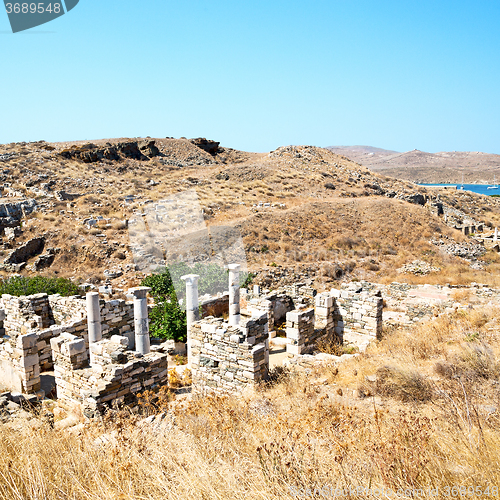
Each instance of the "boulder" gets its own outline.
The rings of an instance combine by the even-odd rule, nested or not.
[[[149,140],[148,141],[144,141],[139,144],[139,148],[142,153],[148,157],[154,157],[160,155],[160,151],[157,146],[156,147],[155,141]]]
[[[39,271],[43,269],[51,266],[55,258],[55,250],[51,248],[46,254],[39,255],[32,265],[33,270],[35,271]]]
[[[403,193],[396,197],[398,198],[413,204],[424,206],[425,205],[427,201],[427,197],[424,195],[420,193],[413,193],[411,194]]]
[[[219,147],[220,143],[214,141],[208,140],[205,138],[195,138],[197,139],[192,139],[190,142],[196,146],[210,154],[212,156],[216,156],[219,151]]]
[[[45,243],[44,237],[37,237],[39,238],[34,238],[14,250],[4,259],[3,263],[7,265],[12,264],[20,264],[24,263],[31,257],[35,256],[39,254],[43,251]]]

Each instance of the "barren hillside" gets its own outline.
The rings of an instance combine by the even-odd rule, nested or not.
[[[500,155],[477,152],[445,152],[431,153],[415,150],[402,153],[365,146],[341,146],[327,148],[337,154],[345,156],[353,161],[368,167],[373,171],[381,174],[418,183],[462,183],[462,174],[465,183],[492,183],[494,175],[500,176]]]
[[[495,283],[499,260],[496,253],[488,250],[479,264],[444,252],[430,241],[438,239],[459,245],[465,245],[467,238],[451,226],[469,219],[486,224],[486,230],[498,223],[500,203],[495,199],[467,193],[440,193],[440,199],[455,216],[446,223],[429,209],[438,195],[409,182],[387,177],[325,149],[308,146],[286,146],[269,153],[249,153],[222,147],[213,141],[180,139],[123,139],[68,143],[23,143],[0,145],[0,173],[4,186],[2,203],[16,204],[25,199],[34,199],[38,209],[22,217],[20,229],[9,229],[3,239],[0,257],[3,261],[30,239],[43,236],[46,259],[41,264],[37,255],[28,256],[23,263],[2,267],[5,276],[13,273],[68,276],[84,282],[101,283],[107,280],[119,289],[135,283],[143,275],[137,272],[130,246],[127,222],[153,203],[183,191],[195,190],[208,226],[233,226],[241,231],[250,270],[260,272],[255,281],[268,284],[299,279],[322,286],[337,280],[358,278],[384,282],[398,279],[402,266],[418,259],[441,270],[425,281]],[[418,281],[425,278],[409,274],[404,279]]]

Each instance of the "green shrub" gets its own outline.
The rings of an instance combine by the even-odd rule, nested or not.
[[[40,293],[55,294],[59,294],[63,296],[71,296],[81,294],[77,284],[66,278],[53,278],[38,276],[32,277],[14,276],[0,282],[0,295],[5,294],[9,294],[14,296],[31,295]]]
[[[153,337],[168,340],[173,340],[177,342],[186,342],[187,338],[187,325],[186,312],[181,309],[174,293],[170,296],[159,303],[158,301],[150,313],[150,335]]]

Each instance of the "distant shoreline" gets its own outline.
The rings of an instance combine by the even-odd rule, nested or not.
[[[493,188],[491,184],[467,184],[463,183],[463,189],[465,191],[475,192],[475,193],[489,196],[496,195],[500,195],[500,187]],[[417,185],[424,187],[435,188],[461,190],[462,183],[446,184],[448,183],[417,183]]]

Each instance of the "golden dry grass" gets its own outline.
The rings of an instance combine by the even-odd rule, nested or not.
[[[124,411],[111,413],[101,421],[95,421],[77,431],[54,430],[35,418],[21,426],[0,426],[0,499],[134,500],[139,499],[277,499],[306,497],[303,488],[310,488],[310,498],[332,498],[336,487],[351,492],[350,498],[374,498],[365,490],[379,488],[402,492],[400,498],[431,498],[429,488],[440,491],[438,498],[446,498],[446,488],[462,488],[462,498],[481,498],[489,486],[489,499],[497,496],[500,474],[499,364],[498,310],[482,310],[441,317],[423,326],[393,332],[362,355],[337,367],[327,365],[307,373],[283,371],[274,383],[236,397],[209,396],[181,402],[164,402],[168,410],[161,426],[139,423],[142,418]],[[363,397],[352,397],[353,388]]]

